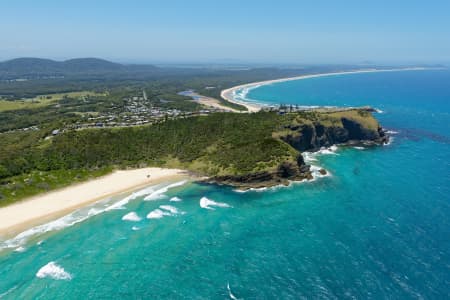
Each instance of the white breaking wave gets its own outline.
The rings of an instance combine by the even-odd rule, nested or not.
[[[392,136],[390,136],[387,143],[383,144],[383,146],[388,146],[392,144],[394,140],[394,137]]]
[[[9,240],[5,241],[0,244],[0,250],[22,246],[33,236],[43,234],[52,231],[60,230],[67,227],[74,225],[83,221],[106,210],[103,209],[97,209],[91,208],[85,213],[86,209],[84,210],[80,210],[48,223],[34,227],[23,232],[19,234],[15,237]]]
[[[141,229],[140,228],[136,226],[133,226],[132,229],[133,231],[137,231]]]
[[[155,186],[149,187],[148,187],[133,193],[121,200],[111,203],[112,200],[109,198],[78,210],[72,213],[48,223],[31,228],[19,234],[13,238],[5,241],[0,241],[0,250],[15,248],[25,245],[28,240],[32,237],[41,235],[53,231],[57,231],[74,225],[84,221],[92,217],[108,211],[120,209],[125,209],[125,205],[129,203],[130,201],[142,196],[154,193],[155,191]],[[157,190],[156,191],[164,190],[164,192],[171,188],[180,186],[185,184],[187,180],[175,182]],[[161,185],[156,186],[156,187],[160,187]]]
[[[203,208],[213,210],[215,209],[212,207],[211,206],[227,208],[231,207],[231,206],[225,203],[216,202],[206,197],[202,197],[200,200],[200,207]]]
[[[173,216],[178,214],[182,214],[186,213],[184,212],[179,211],[176,207],[169,205],[161,205],[159,208],[152,211],[147,215],[147,219],[160,219],[166,216]]]
[[[297,184],[301,183],[314,181],[320,178],[327,177],[331,177],[332,175],[330,172],[319,166],[315,164],[318,160],[317,157],[321,155],[340,155],[335,152],[339,150],[338,146],[334,145],[328,148],[322,147],[319,151],[315,152],[301,152],[305,162],[311,166],[310,170],[313,177],[314,178],[310,180],[304,179],[300,181],[290,181],[288,187],[289,187],[293,184]],[[286,188],[286,185],[281,184],[276,186],[257,188],[252,188],[245,190],[234,189],[233,191],[239,193],[244,193],[252,191],[253,192],[263,192],[268,190],[272,190],[282,188]],[[320,171],[322,169],[326,171],[326,174],[321,174]],[[365,148],[360,147],[364,150]],[[212,209],[211,207],[207,209]]]
[[[21,252],[19,253],[24,252],[26,251],[26,248],[22,246],[20,246],[13,251],[17,252]]]
[[[245,103],[253,103],[262,106],[267,106],[267,104],[259,102],[256,100],[248,97],[249,92],[252,90],[257,88],[261,86],[262,85],[253,85],[255,86],[247,87],[235,90],[232,93],[232,98],[237,101],[241,101]]]
[[[364,150],[367,148],[359,146],[356,146],[352,148],[354,148],[355,149],[360,150]]]
[[[276,189],[278,187],[285,186],[283,185],[277,185],[275,186],[267,187],[255,188],[251,188],[244,190],[234,189],[233,191],[237,193],[257,192],[264,192],[264,191]]]
[[[313,162],[317,161],[316,155],[314,153],[310,152],[303,152],[302,155],[304,159],[304,160],[306,163]]]
[[[183,213],[179,211],[176,207],[169,205],[161,205],[160,208],[164,210],[168,211],[172,214],[178,214]]]
[[[338,153],[335,153],[339,150],[338,146],[334,145],[331,145],[333,146],[327,148],[325,147],[319,148],[321,149],[315,152],[308,152],[306,151],[302,153],[303,157],[305,162],[309,163],[313,162],[317,162],[317,156],[322,155],[338,155]]]
[[[148,201],[157,200],[163,199],[167,197],[164,193],[164,191],[155,191],[155,192],[149,195],[144,198],[144,201]]]
[[[337,155],[336,151],[338,150],[338,147],[334,145],[328,148],[324,147],[322,147],[318,152],[317,150],[317,154],[328,155]]]
[[[340,154],[336,153],[339,149],[337,145],[332,145],[332,146],[328,148],[322,147],[319,151],[315,152],[305,152],[301,154],[305,157],[304,158],[305,162],[311,165],[311,166],[310,170],[313,177],[313,181],[317,179],[318,178],[329,177],[333,175],[330,172],[326,170],[326,174],[322,174],[321,175],[320,170],[325,168],[323,168],[312,163],[318,162],[317,157],[317,156],[324,155],[338,155]]]
[[[152,211],[147,215],[147,219],[159,219],[165,217],[163,216],[168,216],[172,215],[168,212],[164,211],[160,209],[156,209]]]
[[[48,264],[44,266],[36,273],[36,277],[41,278],[51,278],[57,280],[70,280],[72,279],[72,275],[67,272],[63,268],[59,266],[54,262],[49,262]]]
[[[400,132],[392,130],[385,131],[387,132],[385,133],[389,134],[393,135],[391,134],[397,134]]]
[[[287,185],[285,184],[280,184],[268,187],[256,188],[251,188],[244,190],[234,189],[233,191],[237,193],[257,192],[276,191],[274,190],[283,189],[289,188],[295,185],[300,184],[304,182],[308,182],[310,180],[306,179],[301,179],[303,180],[289,181]]]
[[[180,198],[175,196],[176,197],[173,197],[169,200],[172,202],[180,202],[183,200],[181,199]]]
[[[125,209],[125,205],[129,203],[131,201],[139,197],[150,194],[154,191],[154,186],[150,187],[148,187],[141,190],[135,192],[121,200],[116,202],[108,207],[106,210],[107,211],[117,209]]]
[[[152,191],[148,196],[143,199],[146,201],[155,200],[167,197],[167,196],[163,194],[166,193],[169,189],[177,187],[184,185],[188,182],[187,180],[183,180],[183,181],[176,182],[171,184]]]
[[[131,212],[127,214],[122,217],[122,220],[126,221],[137,222],[141,221],[142,219],[142,218],[138,216],[135,212]]]

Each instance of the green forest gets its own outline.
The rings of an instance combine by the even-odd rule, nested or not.
[[[301,153],[282,140],[294,128],[300,128],[304,125],[318,124],[332,128],[338,128],[343,126],[341,121],[343,117],[351,119],[369,130],[377,130],[378,124],[371,114],[355,110],[351,111],[330,113],[304,112],[281,114],[274,112],[261,112],[252,114],[218,113],[205,116],[180,118],[161,122],[155,125],[117,128],[107,128],[72,130],[53,136],[44,130],[25,132],[3,133],[0,142],[0,203],[4,205],[27,196],[107,173],[115,169],[121,169],[151,166],[184,168],[198,174],[211,176],[244,175],[264,171],[272,171],[284,162],[296,162]]]

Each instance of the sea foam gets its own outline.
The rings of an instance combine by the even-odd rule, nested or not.
[[[125,209],[125,205],[129,203],[131,201],[139,197],[141,197],[150,194],[154,191],[154,186],[151,186],[135,192],[121,200],[114,203],[105,209],[105,211],[113,210],[118,209]]]
[[[72,275],[67,272],[61,267],[54,262],[50,262],[41,268],[39,270],[36,274],[36,277],[41,278],[51,278],[57,280],[70,280],[72,279]]]
[[[166,216],[173,216],[179,214],[183,214],[186,212],[179,211],[176,207],[169,205],[160,205],[159,208],[152,211],[147,215],[147,219],[158,219],[162,218]]]
[[[183,213],[179,211],[176,207],[169,205],[161,205],[160,208],[161,209],[168,211],[172,214],[178,214]]]
[[[187,180],[183,180],[183,181],[176,182],[166,186],[164,186],[152,191],[149,195],[144,198],[145,201],[148,201],[160,199],[168,196],[164,195],[169,189],[185,185],[188,181]]]
[[[321,174],[319,170],[325,169],[315,164],[318,162],[318,157],[322,155],[340,155],[336,153],[339,149],[337,145],[333,145],[327,148],[323,146],[319,151],[313,152],[303,152],[302,155],[304,159],[305,163],[311,166],[310,170],[313,177],[314,178],[310,180],[304,179],[300,181],[290,181],[287,187],[297,184],[314,181],[320,178],[327,177],[331,177],[332,175],[327,169],[325,174]],[[252,188],[244,190],[234,189],[233,191],[238,193],[255,192],[260,192],[271,191],[282,188],[286,188],[286,184],[274,185],[276,186],[257,188]]]
[[[159,219],[165,217],[163,216],[168,216],[172,215],[168,212],[164,211],[160,209],[156,209],[152,211],[147,215],[147,219]]]
[[[262,85],[252,85],[252,86],[241,88],[233,91],[232,96],[233,100],[251,104],[252,103],[262,106],[267,106],[267,104],[258,102],[257,100],[253,99],[248,97],[249,92],[261,86]]]
[[[200,207],[203,208],[213,210],[215,209],[212,207],[211,206],[227,208],[227,207],[231,207],[231,206],[225,203],[216,202],[206,197],[202,197],[200,200]]]
[[[122,217],[122,220],[126,221],[137,222],[141,221],[142,219],[142,218],[138,216],[135,212],[131,212],[127,214]]]
[[[99,214],[105,210],[99,209],[91,209],[86,210],[80,210],[48,223],[34,227],[23,232],[19,234],[13,238],[6,241],[0,243],[0,250],[10,248],[14,248],[25,245],[25,244],[30,238],[34,236],[43,234],[47,232],[60,230],[70,226],[74,225],[83,221],[91,217]]]
[[[48,223],[34,227],[22,232],[11,239],[4,241],[0,241],[0,251],[6,249],[17,248],[25,245],[30,238],[44,234],[48,232],[60,230],[74,225],[84,221],[92,217],[112,210],[125,209],[125,205],[136,198],[155,193],[165,193],[171,188],[181,186],[187,183],[187,179],[161,187],[161,185],[153,186],[142,189],[118,201],[111,203],[112,199],[110,198],[100,201],[92,205],[79,209],[74,212]]]
[[[337,155],[336,151],[338,150],[338,147],[334,145],[328,148],[324,147],[322,147],[318,152],[317,150],[317,154],[322,155]]]

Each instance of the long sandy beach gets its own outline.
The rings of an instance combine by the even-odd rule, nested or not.
[[[241,101],[235,99],[235,91],[242,89],[249,89],[258,87],[264,85],[281,82],[291,81],[312,78],[331,76],[340,75],[353,74],[366,73],[385,72],[408,71],[414,71],[425,70],[429,68],[417,67],[412,67],[410,68],[382,69],[366,69],[349,71],[335,72],[315,74],[304,75],[292,77],[256,82],[240,85],[227,89],[221,91],[221,97],[227,101],[245,106],[249,112],[256,112],[260,110],[262,106],[256,103],[252,103]]]
[[[116,171],[105,176],[40,195],[36,196],[6,207],[0,208],[0,236],[10,235],[33,226],[41,224],[69,213],[77,209],[105,198],[111,196],[129,191],[152,184],[189,177],[189,174],[185,171],[177,169],[147,168],[127,170]]]

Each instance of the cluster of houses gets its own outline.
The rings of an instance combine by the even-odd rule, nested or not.
[[[143,92],[142,96],[136,96],[124,98],[124,106],[120,107],[116,105],[111,107],[111,112],[101,113],[96,114],[95,116],[87,114],[85,118],[70,126],[71,129],[93,128],[112,127],[138,126],[147,124],[151,124],[171,119],[182,117],[187,117],[201,115],[207,115],[218,110],[213,108],[190,112],[169,108],[155,106],[148,100],[145,92]]]
[[[223,112],[224,110],[211,107],[194,111],[184,111],[177,109],[161,107],[155,105],[147,99],[147,95],[145,91],[139,96],[134,96],[123,98],[123,105],[111,104],[109,112],[90,112],[80,113],[80,119],[75,123],[68,125],[60,129],[54,129],[49,137],[58,135],[68,129],[100,128],[111,127],[142,126],[140,125],[152,124],[171,119],[203,115],[207,115],[216,112]],[[31,131],[41,129],[37,126],[30,126],[30,127],[11,130],[8,132],[21,131]],[[160,102],[165,103],[170,102],[161,99]]]
[[[29,127],[17,129],[17,131],[34,131],[39,130],[39,127],[37,126],[31,126]],[[14,131],[16,130],[12,130],[10,131]]]

